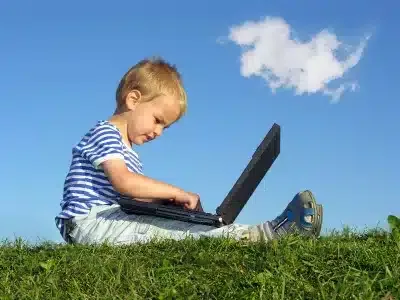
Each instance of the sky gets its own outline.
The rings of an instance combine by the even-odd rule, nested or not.
[[[400,44],[397,29],[400,23],[395,13],[400,7],[395,1],[299,1],[202,1],[116,1],[112,2],[84,1],[0,1],[0,135],[3,141],[0,153],[2,160],[0,178],[0,239],[22,238],[31,242],[62,241],[53,219],[59,212],[64,180],[70,163],[72,148],[97,121],[110,118],[115,108],[115,90],[122,75],[134,64],[144,58],[157,55],[176,65],[182,76],[188,95],[188,113],[155,141],[133,149],[142,157],[145,174],[199,194],[206,212],[214,212],[247,164],[253,152],[274,123],[281,125],[281,153],[237,219],[237,223],[254,224],[269,220],[280,214],[297,192],[310,188],[324,208],[323,234],[347,226],[361,230],[377,227],[385,228],[388,214],[400,215],[399,178],[400,160],[398,79]]]

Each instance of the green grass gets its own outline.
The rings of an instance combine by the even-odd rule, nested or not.
[[[330,299],[400,299],[400,240],[391,234],[380,231],[361,233],[345,231],[320,238],[318,240],[293,236],[269,244],[237,242],[224,239],[210,239],[156,242],[142,245],[112,247],[107,245],[95,246],[76,246],[45,243],[38,245],[30,245],[20,240],[5,242],[0,246],[0,299]]]

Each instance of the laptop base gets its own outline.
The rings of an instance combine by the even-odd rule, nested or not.
[[[182,208],[170,205],[165,205],[139,201],[135,200],[127,199],[121,199],[119,203],[121,207],[121,210],[128,214],[147,215],[154,216],[186,222],[216,227],[220,227],[226,225],[221,216],[209,213],[197,211],[186,210]]]

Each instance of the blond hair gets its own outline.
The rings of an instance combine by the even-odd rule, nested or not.
[[[178,119],[186,112],[187,106],[187,96],[183,86],[181,76],[175,65],[170,64],[161,58],[157,57],[148,59],[144,59],[140,61],[126,72],[120,81],[119,85],[116,92],[117,107],[121,107],[130,91],[137,89],[141,94],[141,101],[147,102],[152,100],[156,97],[163,95],[173,96],[178,98],[180,106],[180,113]]]

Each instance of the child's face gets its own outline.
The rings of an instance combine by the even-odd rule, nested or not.
[[[160,96],[149,102],[141,102],[139,101],[129,113],[128,122],[128,138],[131,145],[133,144],[140,145],[156,138],[162,134],[163,130],[177,120],[180,112],[180,106],[178,101],[175,97],[169,96]]]

